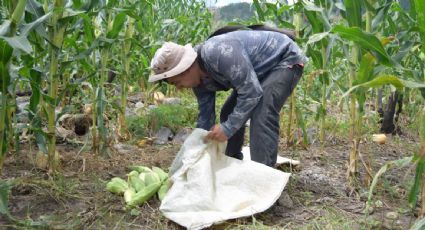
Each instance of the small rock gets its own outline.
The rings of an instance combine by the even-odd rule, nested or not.
[[[179,98],[164,98],[162,101],[163,104],[177,105],[181,104],[181,101],[183,101]]]
[[[341,182],[335,178],[331,177],[326,170],[316,166],[312,166],[302,170],[298,175],[299,179],[299,184],[304,190],[311,191],[318,194],[339,195],[344,195],[346,190],[347,190],[346,185]]]
[[[173,133],[172,132],[169,128],[163,127],[161,127],[158,131],[155,136],[154,144],[161,145],[166,144],[169,140],[169,139],[173,137]]]
[[[185,140],[190,134],[192,131],[192,130],[188,128],[184,128],[180,130],[179,130],[173,139],[173,144],[182,144]]]
[[[119,143],[112,146],[117,150],[118,153],[123,154],[132,154],[138,151],[139,150],[136,146],[125,144]]]
[[[283,207],[289,209],[293,208],[294,204],[293,206],[293,202],[292,200],[287,192],[288,191],[283,191],[279,198],[278,199],[277,204],[278,202],[278,205]]]
[[[133,103],[133,104],[139,102],[143,100],[143,97],[142,93],[137,93],[133,95],[127,97],[127,101]]]
[[[136,113],[133,109],[129,108],[126,108],[125,115],[127,117],[135,116],[136,114]]]
[[[150,110],[155,109],[159,106],[155,105],[149,105],[148,108]]]
[[[382,224],[381,227],[381,229],[392,230],[401,230],[404,229],[400,226],[398,226],[393,222],[395,221],[391,220],[385,219]]]
[[[386,218],[391,220],[395,220],[398,219],[399,216],[397,212],[387,212],[385,215]]]
[[[144,111],[144,105],[145,107],[144,103],[140,102],[137,102],[134,109],[135,114],[140,115],[138,116],[142,116]]]
[[[144,103],[139,101],[139,102],[136,103],[135,106],[136,109],[143,108],[144,107]]]

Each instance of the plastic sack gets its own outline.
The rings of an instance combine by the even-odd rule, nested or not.
[[[210,226],[215,223],[231,219],[248,216],[264,211],[274,204],[284,189],[291,173],[285,173],[267,166],[251,161],[241,161],[224,155],[226,143],[209,142],[207,144],[203,141],[208,132],[201,129],[195,129],[183,144],[170,169],[170,178],[173,184],[161,203],[160,210],[167,218],[189,229],[200,229]]]

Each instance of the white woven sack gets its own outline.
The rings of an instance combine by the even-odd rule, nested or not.
[[[225,220],[248,216],[264,211],[273,205],[279,197],[286,185],[291,173],[285,173],[267,166],[251,161],[243,161],[228,157],[224,155],[225,143],[210,142],[206,145],[203,140],[208,132],[201,129],[195,129],[184,143],[170,169],[170,177],[173,184],[162,202],[160,209],[167,218],[189,229],[201,229]]]

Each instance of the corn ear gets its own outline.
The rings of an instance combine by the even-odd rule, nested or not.
[[[133,171],[133,170],[138,172],[139,173],[149,172],[153,171],[148,167],[142,166],[129,166],[128,168]]]
[[[159,183],[161,184],[161,180],[157,173],[153,172],[148,172],[150,173],[145,173],[144,180],[145,187],[146,186],[150,186],[148,185]]]
[[[113,177],[110,182],[107,183],[106,187],[107,191],[108,191],[115,194],[121,194],[125,192],[128,187],[128,183],[124,180],[118,177]]]
[[[167,180],[163,182],[163,183],[159,189],[157,193],[158,195],[159,200],[161,200],[161,202],[167,193],[171,185],[171,182],[168,178]]]
[[[142,182],[143,180],[143,182],[146,186],[145,179],[147,173],[140,173],[139,176],[139,180],[140,178]]]
[[[134,188],[128,188],[124,193],[124,199],[127,204],[131,201],[134,196],[135,196],[136,192]]]
[[[159,177],[161,181],[162,182],[166,180],[167,180],[168,176],[169,175],[160,168],[153,166],[152,169],[153,172],[157,173],[157,174]]]
[[[131,171],[128,175],[128,181],[131,187],[134,188],[136,192],[137,192],[143,189],[145,186],[144,182],[139,178],[139,173],[136,171]]]
[[[151,184],[135,194],[132,198],[127,204],[132,207],[141,205],[142,204],[148,200],[153,196],[154,196],[156,192],[157,192],[161,185],[161,183],[153,183],[155,184]]]

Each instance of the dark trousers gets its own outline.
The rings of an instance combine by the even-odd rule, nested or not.
[[[303,67],[296,65],[291,68],[279,69],[270,72],[264,81],[260,82],[263,90],[263,96],[253,111],[250,118],[250,151],[252,160],[270,166],[274,166],[276,162],[278,149],[279,137],[279,113],[284,103],[290,95],[300,79],[303,72]],[[226,155],[232,157],[239,159],[243,158],[241,151],[244,139],[245,125],[229,138],[226,150]],[[237,98],[237,94],[234,90],[226,101],[221,110],[220,117],[220,122],[226,121],[228,116],[233,110],[236,104]]]

